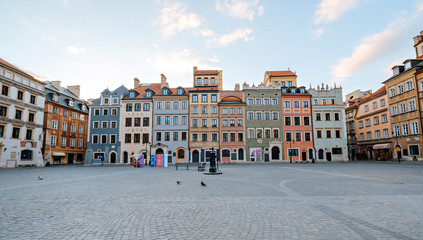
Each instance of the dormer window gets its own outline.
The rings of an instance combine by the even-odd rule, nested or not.
[[[168,95],[168,89],[163,89],[162,92],[163,95]]]
[[[109,99],[104,99],[104,104],[109,104]]]
[[[69,100],[68,103],[69,106],[73,107],[74,106],[74,102],[71,100]]]
[[[298,89],[300,90],[300,93],[305,93],[305,89],[303,88]]]
[[[146,97],[152,97],[152,92],[150,91],[146,91]]]
[[[56,102],[60,101],[59,100],[59,97],[57,95],[53,95],[52,100]]]
[[[399,74],[399,68],[394,68],[393,71],[394,76],[395,75]]]
[[[410,61],[406,63],[405,64],[405,70],[407,70],[411,68],[411,61]]]
[[[183,93],[183,89],[181,88],[177,90],[177,95],[182,95]]]
[[[129,97],[133,98],[134,96],[135,98],[135,91],[134,93],[133,91],[129,93]]]
[[[287,93],[287,88],[286,87],[282,87],[281,89],[282,93]]]

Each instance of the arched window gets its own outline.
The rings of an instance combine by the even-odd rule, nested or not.
[[[276,146],[272,148],[271,152],[272,160],[279,160],[280,151],[278,146],[277,148]]]
[[[308,151],[309,159],[312,159],[313,157],[313,149],[310,148]]]
[[[241,147],[238,151],[238,160],[244,160],[244,151]]]
[[[195,149],[192,153],[192,162],[199,162],[199,152],[196,150]]]
[[[319,159],[323,159],[324,157],[324,153],[323,149],[319,149],[318,154]]]
[[[222,157],[230,157],[230,150],[226,149],[224,150],[222,150]]]
[[[178,158],[185,158],[185,157],[184,154],[185,156],[185,151],[183,149],[179,149],[177,153],[178,154]]]
[[[163,154],[164,153],[162,148],[158,148],[156,151],[156,155],[159,154]]]

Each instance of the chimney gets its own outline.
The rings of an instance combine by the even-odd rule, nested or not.
[[[75,85],[73,86],[67,86],[67,89],[70,91],[79,98],[80,96],[80,85]]]
[[[236,82],[234,90],[236,91],[240,91],[240,85],[241,84],[237,83]]]
[[[161,74],[161,88],[165,87],[164,86],[168,87],[167,79],[164,74]]]
[[[197,66],[194,66],[193,68],[193,72],[194,74],[198,72],[198,70]]]
[[[56,89],[60,90],[60,87],[61,81],[51,81],[51,83]]]
[[[139,79],[135,77],[134,80],[134,89],[138,87],[139,87],[140,83],[140,80]]]

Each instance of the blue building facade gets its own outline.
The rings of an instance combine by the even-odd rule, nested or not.
[[[121,160],[120,151],[121,153],[120,131],[121,99],[129,94],[128,89],[123,85],[113,91],[107,89],[103,91],[98,99],[94,99],[90,105],[90,117],[87,150],[85,156],[85,164],[101,164],[103,159],[103,164],[120,164]]]

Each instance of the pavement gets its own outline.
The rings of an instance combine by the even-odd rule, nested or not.
[[[423,164],[384,162],[362,162],[334,163],[325,164],[220,165],[221,175],[205,175],[195,168],[175,170],[174,166],[159,169],[147,167],[135,169],[129,166],[58,166],[37,168],[0,169],[0,239],[423,239]],[[200,186],[201,180],[206,183],[207,187]],[[44,179],[38,181],[38,175]]]

